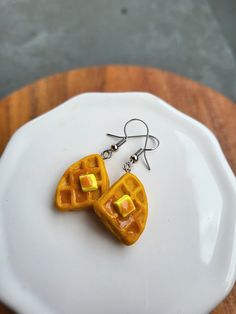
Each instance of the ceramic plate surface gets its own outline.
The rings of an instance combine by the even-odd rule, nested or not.
[[[102,94],[92,93],[75,97],[48,113],[30,122],[17,131],[10,141],[0,161],[0,298],[21,313],[37,314],[101,314],[139,313],[180,314],[209,313],[229,292],[235,280],[235,268],[236,260],[235,247],[236,199],[235,178],[226,161],[216,139],[209,130],[199,123],[174,109],[161,100],[149,94],[141,93]],[[133,171],[144,184],[149,202],[149,214],[145,231],[135,245],[128,247],[121,244],[108,232],[92,211],[60,213],[54,209],[53,199],[56,186],[62,174],[70,164],[91,153],[99,153],[116,141],[106,136],[107,132],[122,134],[124,122],[134,117],[143,119],[149,124],[150,132],[161,140],[160,149],[146,154],[152,168],[149,172],[141,161],[134,165]],[[111,182],[115,182],[123,173],[122,165],[143,143],[143,138],[128,141],[106,164]],[[146,132],[142,125],[133,123],[128,129],[129,134]]]

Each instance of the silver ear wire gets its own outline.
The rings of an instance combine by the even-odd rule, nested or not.
[[[153,147],[147,148],[146,147],[146,151],[151,151],[157,149],[160,144],[159,138],[158,140],[155,136],[154,136],[150,134],[149,133],[149,138],[152,139],[155,144]],[[126,139],[133,138],[139,138],[146,137],[146,134],[143,134],[139,135],[131,135],[126,137]],[[122,136],[117,135],[109,133],[106,134],[106,135],[111,137],[123,139],[125,138]]]
[[[142,122],[145,126],[147,131],[146,135],[136,136],[134,137],[141,137],[145,136],[146,139],[145,140],[144,147],[139,149],[132,155],[130,157],[129,161],[127,162],[123,165],[123,169],[127,172],[130,172],[132,167],[134,163],[138,162],[140,154],[144,154],[144,159],[148,170],[151,170],[149,163],[146,156],[146,151],[151,151],[156,149],[160,144],[160,142],[155,136],[149,135],[149,129],[147,124],[142,120],[137,118],[133,118],[127,122],[126,123],[124,127],[124,133],[127,138],[127,135],[126,128],[129,123],[133,121],[137,121]],[[147,144],[148,140],[151,137],[156,143],[156,145],[151,148],[147,148]]]
[[[116,144],[112,144],[109,149],[105,150],[101,153],[101,155],[104,160],[109,159],[112,157],[112,153],[118,150],[120,146],[121,146],[126,142],[127,138],[128,137],[122,137],[120,141],[119,140]]]
[[[151,169],[146,156],[146,151],[152,151],[156,149],[160,144],[160,141],[154,136],[149,134],[149,129],[147,124],[142,120],[137,118],[133,118],[126,122],[124,126],[124,136],[114,135],[116,134],[107,133],[107,136],[114,137],[120,139],[116,144],[111,145],[109,149],[105,150],[101,153],[102,158],[105,159],[110,159],[113,153],[114,152],[118,150],[120,146],[121,146],[126,142],[128,138],[138,138],[145,137],[145,143],[143,148],[141,148],[135,153],[131,156],[129,161],[128,162],[124,164],[123,168],[126,172],[130,172],[131,170],[132,165],[138,161],[141,154],[144,154],[144,159],[148,170],[152,170]],[[137,121],[142,122],[145,126],[147,130],[147,134],[135,135],[127,135],[127,133],[126,129],[128,124],[133,121]],[[147,143],[149,138],[151,138],[155,144],[153,147],[147,148]]]

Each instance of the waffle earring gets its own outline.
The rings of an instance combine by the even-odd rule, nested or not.
[[[95,200],[99,199],[103,193],[107,191],[109,187],[109,178],[106,169],[104,160],[112,157],[113,152],[117,151],[119,147],[126,142],[126,138],[122,138],[118,143],[111,145],[111,147],[103,152],[101,155],[97,154],[89,155],[81,159],[73,164],[67,169],[58,183],[55,195],[55,204],[58,209],[62,211],[69,211],[79,209],[87,208],[92,206]]]
[[[122,242],[127,245],[131,245],[136,242],[145,228],[148,212],[148,205],[146,193],[142,183],[140,181],[135,175],[130,173],[133,165],[135,163],[139,160],[139,156],[143,154],[146,165],[149,171],[150,167],[145,152],[155,150],[159,145],[159,140],[153,136],[149,135],[149,129],[146,123],[139,119],[132,119],[126,123],[124,130],[126,136],[126,126],[132,121],[140,121],[146,126],[147,132],[144,147],[139,149],[137,152],[130,157],[129,161],[124,164],[123,169],[126,173],[105,192],[94,204],[94,210],[106,227]],[[155,142],[155,146],[151,148],[147,148],[147,142],[150,136]],[[141,136],[133,136],[137,138]]]
[[[129,136],[125,133],[124,137],[120,137],[119,141],[111,146],[110,148],[103,151],[101,155],[97,154],[88,155],[71,165],[65,172],[58,183],[55,195],[55,206],[61,211],[68,211],[92,207],[94,202],[100,198],[109,188],[109,179],[105,165],[104,160],[111,158],[113,153],[117,151],[126,142],[128,138],[143,136],[144,135],[139,135]]]

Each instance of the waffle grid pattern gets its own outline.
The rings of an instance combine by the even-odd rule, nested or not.
[[[147,215],[147,201],[145,192],[143,187],[139,180],[133,175],[129,173],[127,173],[117,181],[103,197],[97,201],[95,206],[95,210],[98,215],[104,223],[120,240],[124,242],[123,240],[134,241],[134,239],[137,239],[142,232],[145,226]],[[125,194],[130,196],[134,204],[136,209],[132,212],[126,217],[122,217],[115,207],[114,202]]]
[[[100,198],[104,190],[108,189],[108,184],[106,172],[103,161],[99,155],[92,155],[88,156],[74,164],[66,171],[61,180],[58,186],[56,201],[57,199],[57,206],[62,209],[68,209],[81,208],[92,205],[94,201]],[[97,181],[98,189],[93,191],[87,192],[83,192],[80,185],[79,176],[86,174],[94,174]]]

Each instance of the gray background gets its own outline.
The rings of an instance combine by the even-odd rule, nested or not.
[[[0,0],[0,98],[14,90],[43,76],[66,70],[83,66],[112,63],[133,64],[154,66],[181,74],[204,83],[214,88],[236,101],[236,0],[99,0]]]

